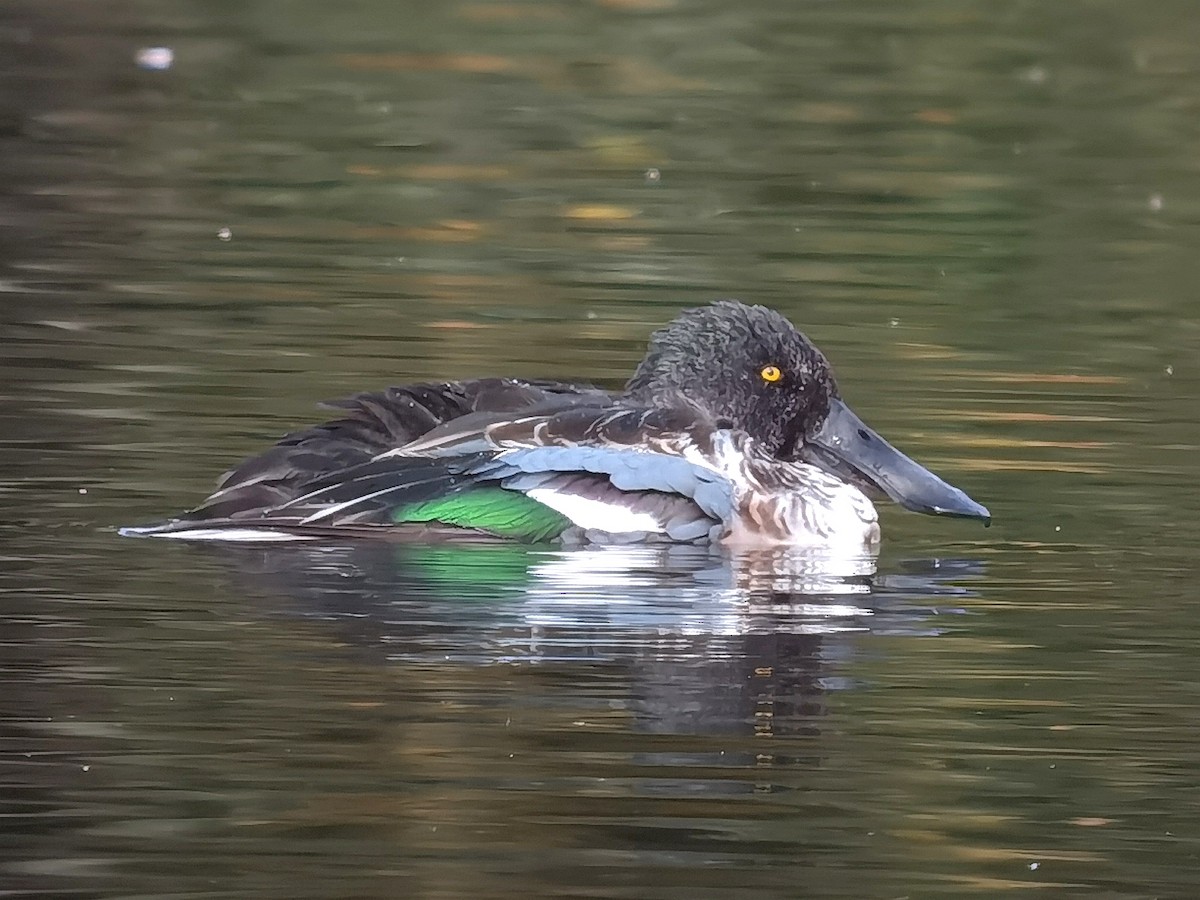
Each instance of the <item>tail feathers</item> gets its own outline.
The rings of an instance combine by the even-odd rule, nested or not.
[[[151,537],[240,542],[272,542],[302,540],[307,536],[296,531],[292,523],[259,523],[230,518],[219,518],[200,521],[178,518],[162,522],[136,526],[124,526],[117,530],[122,537]]]
[[[520,492],[503,489],[493,481],[464,474],[463,469],[473,467],[479,460],[471,456],[449,460],[402,458],[380,458],[312,483],[302,496],[270,508],[225,515],[212,515],[213,503],[166,522],[122,529],[122,535],[184,538],[197,540],[278,541],[329,536],[370,536],[401,540],[418,535],[423,539],[442,539],[451,528],[461,537],[499,536],[535,542],[555,538],[571,524],[567,518]]]
[[[159,523],[122,529],[121,533],[128,536],[164,536],[242,540],[281,540],[314,535],[336,528],[340,534],[350,527],[372,530],[394,525],[396,509],[449,497],[471,487],[473,482],[461,474],[462,465],[475,460],[380,459],[370,461],[308,483],[300,496],[262,509],[231,509],[220,494],[180,517]]]
[[[200,521],[176,519],[150,525],[122,527],[118,531],[124,537],[149,537],[198,541],[245,543],[272,543],[327,539],[336,540],[365,538],[400,543],[426,544],[431,543],[492,541],[499,536],[493,532],[447,525],[439,522],[423,522],[400,525],[376,524],[303,525],[296,521],[274,520],[251,522],[234,518]]]

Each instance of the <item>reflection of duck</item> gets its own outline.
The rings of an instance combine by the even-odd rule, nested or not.
[[[126,534],[229,539],[285,539],[342,533],[399,536],[482,535],[569,543],[720,542],[736,546],[807,545],[857,554],[873,548],[880,538],[876,512],[862,490],[879,490],[913,511],[988,519],[988,510],[899,452],[867,427],[841,400],[831,371],[822,353],[781,315],[765,308],[724,301],[686,312],[653,336],[646,356],[621,394],[554,382],[495,379],[398,387],[345,400],[346,418],[296,433],[227,474],[216,493],[191,513],[159,525],[124,530]]]
[[[336,545],[313,543],[206,547],[236,565],[235,585],[261,598],[252,607],[291,619],[318,620],[318,633],[335,635],[349,653],[402,672],[434,670],[469,683],[492,683],[498,675],[470,676],[462,672],[502,664],[503,679],[569,678],[572,686],[596,678],[598,696],[611,696],[613,712],[630,711],[643,730],[674,733],[776,734],[810,732],[825,709],[828,693],[853,686],[853,660],[867,635],[935,635],[971,591],[961,584],[981,574],[979,562],[918,561],[875,575],[873,558],[823,562],[809,552],[731,554],[716,548],[674,545],[561,549],[507,543],[407,545],[360,541]]]
[[[974,565],[920,562],[909,573],[877,575],[874,555],[840,558],[787,547],[738,551],[691,545],[615,546],[563,549],[498,542],[465,544],[397,544],[382,542],[352,542],[335,545],[316,543],[225,546],[221,554],[255,585],[299,602],[300,614],[368,622],[375,619],[401,628],[411,621],[402,611],[408,603],[420,603],[425,611],[445,608],[447,620],[471,631],[496,625],[497,618],[528,628],[586,629],[594,624],[648,630],[661,634],[740,634],[752,632],[832,633],[872,628],[897,597],[923,599],[963,593],[953,581],[975,573]]]

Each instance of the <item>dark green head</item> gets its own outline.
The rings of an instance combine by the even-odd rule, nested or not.
[[[754,437],[766,451],[779,457],[790,453],[805,434],[819,427],[839,393],[830,366],[822,353],[781,314],[761,306],[751,306],[732,300],[725,300],[682,312],[675,320],[652,335],[647,353],[627,385],[627,393],[636,399],[661,404],[676,404],[680,399]]]

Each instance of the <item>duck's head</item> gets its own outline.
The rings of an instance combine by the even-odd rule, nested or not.
[[[763,450],[784,461],[804,461],[868,492],[881,492],[906,508],[915,512],[991,520],[987,509],[899,451],[869,427],[842,401],[829,363],[812,342],[779,313],[766,308],[727,300],[682,312],[675,320],[652,335],[646,355],[626,387],[630,397],[667,405],[681,399],[754,438]]]

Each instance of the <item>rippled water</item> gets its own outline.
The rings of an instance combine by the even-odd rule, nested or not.
[[[1198,403],[1196,110],[1200,104],[1200,23],[1189,4],[867,3],[548,2],[417,4],[17,2],[0,9],[0,625],[0,893],[33,897],[606,897],[1193,896],[1198,878],[1196,585]],[[330,545],[237,550],[118,539],[114,528],[187,508],[236,460],[319,415],[315,401],[411,379],[518,373],[620,384],[649,333],[680,307],[731,294],[780,308],[833,359],[846,398],[881,432],[993,509],[992,529],[883,510],[885,545],[876,570],[814,571],[805,558],[655,550]],[[138,70],[136,52],[154,45],[174,50],[171,69]]]

